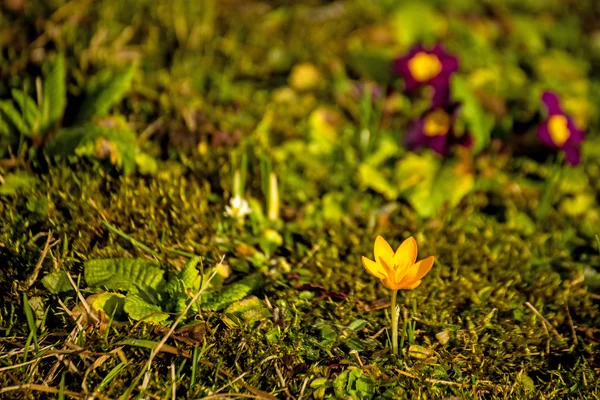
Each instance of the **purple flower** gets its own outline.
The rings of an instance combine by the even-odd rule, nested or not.
[[[421,118],[414,122],[407,134],[405,140],[405,145],[409,150],[416,151],[425,148],[430,148],[437,153],[443,156],[447,155],[453,145],[458,144],[471,148],[472,142],[471,137],[466,134],[460,137],[456,137],[453,127],[459,108],[455,105],[450,106],[433,108],[423,114]]]
[[[538,137],[543,144],[549,147],[562,150],[565,154],[566,161],[571,165],[578,165],[580,162],[580,145],[584,138],[584,133],[575,124],[571,117],[564,112],[561,107],[559,98],[557,94],[550,91],[545,91],[541,98],[548,113],[548,117],[538,128],[537,133]]]
[[[399,74],[404,78],[406,90],[410,92],[424,85],[431,86],[434,91],[432,101],[432,107],[438,107],[448,104],[449,98],[450,76],[458,70],[459,64],[458,59],[454,56],[446,52],[442,45],[436,44],[431,50],[425,49],[422,45],[418,45],[412,48],[408,54],[395,60],[393,68],[395,73]]]

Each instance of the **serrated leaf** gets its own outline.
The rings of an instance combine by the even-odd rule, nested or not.
[[[200,260],[200,257],[192,257],[186,264],[181,272],[179,277],[181,280],[185,289],[191,289],[194,293],[199,290],[200,280],[200,276],[197,266]]]
[[[164,272],[158,263],[140,259],[130,259],[117,258],[113,259],[97,259],[87,261],[84,266],[84,277],[89,287],[104,287],[110,290],[137,291],[140,287],[158,292],[162,291],[165,285]]]
[[[118,103],[130,89],[137,67],[137,63],[133,63],[126,69],[116,74],[107,82],[98,88],[93,92],[87,94],[80,108],[76,118],[76,123],[83,123],[87,122],[93,117],[106,115],[112,106]]]
[[[20,110],[21,116],[25,123],[30,129],[34,127],[39,115],[39,111],[35,102],[31,97],[21,90],[17,89],[12,89],[11,93],[14,101],[18,105]]]
[[[52,68],[45,78],[43,88],[43,94],[41,110],[41,125],[40,129],[44,131],[54,126],[62,119],[66,106],[67,97],[66,94],[66,72],[64,55],[59,53]]]
[[[61,129],[55,139],[48,145],[47,150],[51,156],[68,156],[72,155],[85,156],[102,159],[107,157],[112,164],[123,169],[125,175],[135,171],[137,146],[135,133],[127,129],[119,128],[107,128],[90,125],[85,125],[66,129]]]
[[[23,119],[20,113],[14,105],[12,101],[8,100],[3,100],[5,101],[0,101],[0,116],[10,125],[11,131],[15,131],[23,134],[27,134],[31,131]]]
[[[144,298],[137,294],[128,294],[125,299],[124,310],[132,320],[143,320],[146,322],[160,322],[169,318],[168,313],[162,313],[163,311],[160,307],[145,300]],[[162,314],[155,314],[160,313]]]
[[[242,299],[250,294],[262,284],[262,278],[260,274],[252,274],[235,283],[228,285],[222,290],[216,293],[210,293],[201,297],[203,301],[201,307],[203,310],[210,311],[215,311],[220,310],[237,301]]]
[[[47,290],[53,294],[57,294],[74,290],[65,272],[61,270],[47,274],[42,280],[42,283]]]

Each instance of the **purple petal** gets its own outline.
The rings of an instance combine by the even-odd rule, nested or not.
[[[450,54],[446,52],[444,48],[440,45],[436,45],[431,53],[437,56],[440,61],[442,65],[442,74],[448,76],[455,72],[459,69],[459,62],[457,57]]]
[[[430,137],[428,137],[429,141],[429,147],[434,151],[439,154],[443,156],[447,155],[449,151],[448,140],[449,135],[441,135]]]
[[[573,144],[578,144],[582,142],[584,138],[584,132],[577,127],[574,122],[570,116],[566,116],[567,120],[567,127],[570,133],[570,136],[566,143]]]
[[[447,78],[446,78],[439,75],[435,78],[430,83],[434,91],[433,93],[432,100],[431,108],[443,107],[449,104],[450,98],[450,93],[449,82]]]
[[[547,110],[549,116],[560,114],[564,114],[560,106],[560,101],[558,96],[555,92],[547,91],[542,94],[542,100]]]
[[[423,129],[424,127],[424,119],[420,119],[415,121],[407,133],[405,140],[405,147],[411,151],[415,151],[427,146],[428,142],[428,136],[426,136]]]
[[[575,146],[568,146],[563,149],[564,150],[565,158],[568,163],[573,166],[575,166],[579,164],[581,160],[580,150],[579,147]]]
[[[554,148],[558,147],[554,142],[549,131],[548,124],[548,119],[538,126],[537,132],[537,135],[541,142],[547,146]]]

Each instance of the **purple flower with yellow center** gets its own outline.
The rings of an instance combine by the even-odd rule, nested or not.
[[[459,138],[456,137],[453,130],[453,125],[457,114],[458,108],[455,104],[450,106],[434,108],[426,112],[421,118],[414,122],[405,139],[405,145],[409,150],[416,151],[425,148],[430,148],[437,153],[443,156],[448,154],[452,145],[459,144],[469,147],[471,146],[471,140],[470,136],[466,134]]]
[[[538,128],[537,134],[541,142],[547,146],[564,151],[566,162],[572,165],[578,165],[580,162],[580,145],[584,138],[584,133],[575,124],[571,117],[565,113],[561,107],[559,98],[557,94],[550,91],[545,91],[542,96],[542,101],[547,111],[548,117]]]
[[[432,101],[432,107],[437,107],[447,104],[449,100],[449,94],[450,78],[453,73],[457,71],[459,66],[458,59],[445,51],[441,45],[437,44],[430,51],[421,45],[415,46],[408,54],[395,60],[394,63],[394,72],[400,75],[404,78],[406,90],[410,92],[422,86],[427,85],[432,87],[434,91]]]

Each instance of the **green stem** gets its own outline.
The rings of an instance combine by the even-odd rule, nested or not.
[[[392,354],[397,357],[398,351],[398,313],[396,309],[397,290],[393,290],[392,293],[391,303],[392,325]]]

